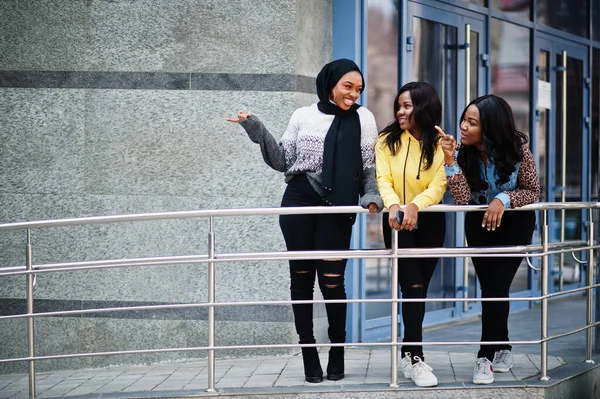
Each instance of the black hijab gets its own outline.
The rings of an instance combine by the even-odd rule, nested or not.
[[[361,148],[361,129],[357,109],[361,106],[355,103],[348,110],[344,110],[330,101],[329,97],[332,90],[345,74],[352,71],[357,71],[362,75],[361,71],[353,61],[346,59],[339,59],[325,65],[319,73],[316,80],[317,92],[319,99],[317,106],[320,112],[332,115],[336,115],[326,135],[324,146],[322,180],[322,186],[327,192],[325,199],[333,205],[357,205],[363,168]]]

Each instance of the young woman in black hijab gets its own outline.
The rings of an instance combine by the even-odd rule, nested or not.
[[[275,170],[284,172],[287,186],[281,203],[283,207],[361,205],[373,213],[382,209],[383,205],[378,192],[375,176],[374,149],[378,134],[373,114],[356,103],[364,88],[364,79],[357,65],[352,60],[340,59],[325,65],[317,76],[318,103],[297,109],[292,115],[287,128],[279,142],[275,140],[258,118],[247,112],[240,112],[237,118],[227,118],[231,122],[240,123],[252,141],[260,145],[264,161]],[[348,250],[356,214],[328,214],[312,215],[280,215],[280,224],[288,251],[333,250]],[[291,300],[312,300],[316,275],[324,299],[346,299],[344,276],[347,259],[329,260],[290,260]],[[316,344],[313,328],[313,304],[293,304],[293,309],[296,329],[300,344]],[[346,303],[326,303],[329,339],[333,343],[345,343]],[[306,381],[316,383],[323,381],[323,373],[316,347],[303,347],[302,351]],[[326,375],[329,380],[344,379],[344,347],[331,347]]]

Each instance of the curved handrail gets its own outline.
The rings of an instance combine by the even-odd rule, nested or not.
[[[19,222],[0,224],[0,232],[5,231],[44,228],[96,224],[175,219],[218,217],[251,216],[276,215],[309,214],[367,213],[369,211],[359,206],[338,206],[332,207],[320,206],[318,207],[287,207],[265,208],[248,208],[226,209],[166,212],[87,217]],[[571,210],[580,209],[600,208],[600,202],[555,203],[541,202],[507,210],[508,211],[567,209]],[[468,212],[485,210],[488,206],[480,205],[448,205],[441,204],[428,207],[419,212]]]
[[[34,265],[29,255],[26,266],[13,266],[0,268],[0,277],[12,275],[26,275],[28,282],[28,312],[23,314],[0,316],[0,320],[9,319],[27,319],[30,338],[30,356],[21,358],[0,359],[0,363],[26,360],[30,362],[30,384],[35,377],[32,364],[36,360],[138,353],[152,353],[182,351],[209,351],[209,376],[214,374],[214,351],[222,349],[273,348],[290,348],[308,345],[289,344],[216,346],[212,343],[204,347],[148,349],[41,356],[34,356],[33,345],[33,319],[40,317],[137,310],[191,308],[209,308],[209,334],[214,334],[214,318],[210,314],[219,306],[239,306],[256,304],[287,305],[294,303],[364,303],[383,302],[392,304],[392,320],[400,302],[447,302],[506,301],[506,298],[440,298],[410,299],[398,298],[397,293],[390,298],[374,299],[364,299],[289,301],[216,302],[212,299],[202,303],[174,304],[33,313],[33,289],[37,273],[60,271],[68,271],[194,263],[207,263],[210,276],[216,263],[241,261],[346,258],[384,258],[392,260],[392,276],[397,275],[397,259],[403,257],[470,257],[495,256],[505,257],[524,256],[529,267],[543,272],[542,281],[547,281],[549,255],[569,252],[578,263],[593,263],[595,249],[600,248],[594,239],[592,209],[600,209],[600,202],[578,202],[574,203],[538,203],[506,211],[538,210],[542,219],[542,243],[507,247],[407,248],[390,250],[386,249],[335,251],[292,251],[214,254],[214,241],[207,255],[170,256],[59,263]],[[600,284],[594,284],[592,279],[594,267],[589,270],[587,286],[548,294],[547,287],[542,288],[542,295],[507,299],[511,301],[542,301],[542,338],[538,340],[507,342],[510,344],[531,343],[542,344],[542,379],[547,379],[547,341],[587,329],[587,363],[591,358],[591,328],[600,324],[591,320],[591,294]],[[27,248],[31,250],[30,229],[114,223],[199,218],[210,218],[211,224],[209,236],[214,237],[214,217],[227,217],[308,214],[365,213],[369,211],[357,206],[340,207],[248,208],[149,213],[31,221],[0,224],[0,232],[20,230],[27,230],[28,238]],[[554,336],[547,336],[547,302],[549,298],[585,291],[588,295],[588,320],[585,327]],[[577,240],[548,243],[547,210],[572,210],[589,210],[588,240]],[[468,212],[485,210],[488,206],[476,205],[434,205],[420,212]],[[358,346],[392,346],[392,359],[397,359],[398,341],[390,342],[368,343],[352,343]],[[477,344],[478,342],[427,342],[427,345]],[[585,262],[577,258],[574,252],[589,251],[589,259]],[[536,268],[530,260],[535,257],[542,257],[542,268]],[[342,346],[346,344],[311,344],[310,346]],[[214,283],[209,281],[209,293]],[[393,362],[391,375],[395,375]]]

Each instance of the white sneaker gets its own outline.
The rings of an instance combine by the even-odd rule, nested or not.
[[[404,377],[408,379],[412,379],[412,369],[413,371],[412,362],[412,358],[410,352],[406,352],[400,361],[400,367],[403,372]]]
[[[488,359],[484,357],[485,358],[477,358],[474,370],[473,383],[476,384],[489,384],[494,382],[493,368],[492,363]]]
[[[422,387],[432,387],[437,385],[438,381],[436,377],[432,372],[432,368],[420,359],[419,357],[415,356],[416,363],[412,365],[412,378],[416,385]]]
[[[494,372],[505,373],[509,372],[513,365],[513,356],[510,350],[503,350],[499,351],[496,351],[494,357],[492,364]]]

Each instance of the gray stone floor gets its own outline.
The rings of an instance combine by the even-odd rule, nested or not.
[[[122,392],[151,392],[182,390],[206,390],[208,385],[207,366],[206,361],[196,363],[176,364],[130,367],[116,367],[105,369],[82,370],[39,373],[36,378],[37,396],[43,398]],[[278,388],[310,386],[317,385],[304,382],[301,355],[297,353],[289,356],[262,358],[218,360],[216,364],[216,388]],[[346,354],[346,379],[339,381],[325,381],[318,386],[364,385],[373,384],[390,384],[390,351],[379,349],[349,348]],[[433,366],[440,385],[455,384],[471,385],[475,353],[439,352],[427,352],[425,355],[429,364]],[[515,365],[512,372],[501,374],[495,373],[495,379],[499,382],[518,382],[539,374],[540,355],[517,354],[515,358]],[[0,376],[0,398],[28,398],[28,378],[25,374]],[[566,364],[563,359],[552,355],[549,359],[549,370]],[[399,373],[398,381],[401,386],[414,384]],[[327,350],[321,352],[321,360],[324,365],[327,361]]]
[[[299,392],[329,389],[387,389],[391,379],[391,357],[389,348],[349,347],[346,352],[346,378],[340,381],[325,381],[320,384],[311,384],[304,382],[301,355],[297,352],[287,356],[216,360],[215,388],[220,392],[235,391],[237,395],[262,390],[274,395],[278,392]],[[124,398],[131,397],[151,397],[208,396],[207,361],[178,363],[48,372],[36,374],[36,396],[41,398],[106,397]],[[455,346],[451,347],[425,346],[425,357],[439,379],[439,389],[470,388],[476,387],[471,383],[476,350],[475,346]],[[540,345],[522,345],[513,347],[515,366],[511,372],[502,374],[496,373],[494,387],[511,386],[531,387],[539,384],[540,362]],[[569,362],[580,367],[585,359],[585,333],[577,333],[549,343],[550,352],[548,370],[568,369]],[[551,335],[584,325],[585,297],[575,297],[551,303],[549,309]],[[480,320],[474,320],[469,322],[451,325],[426,331],[424,335],[424,341],[478,340],[480,332]],[[539,338],[539,308],[535,308],[511,315],[510,321],[511,340]],[[0,375],[0,398],[28,398],[28,377],[24,374]],[[400,372],[397,378],[401,389],[414,390],[415,384],[404,378]],[[327,365],[327,348],[321,348],[321,364]],[[559,378],[568,378],[569,373],[562,371]]]

